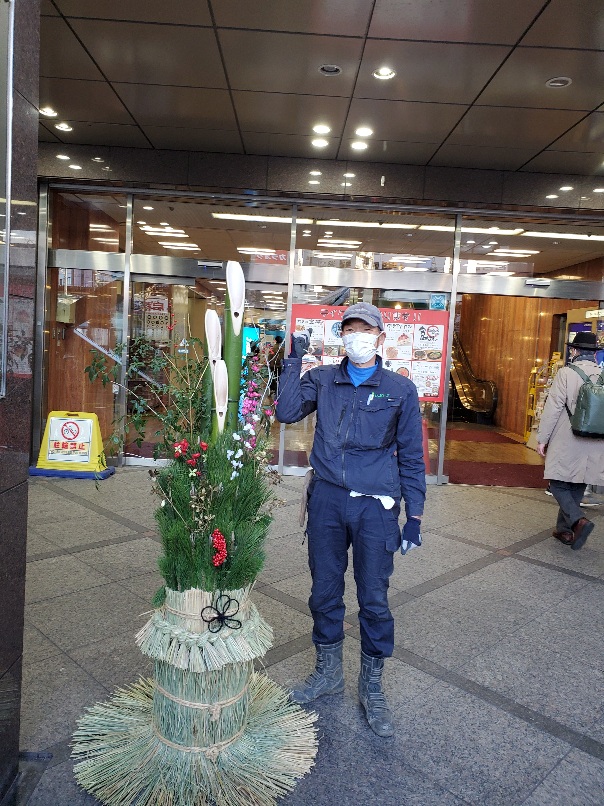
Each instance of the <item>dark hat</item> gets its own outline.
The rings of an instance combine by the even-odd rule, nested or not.
[[[362,302],[349,306],[343,314],[342,323],[352,319],[359,319],[374,327],[378,327],[380,331],[384,331],[384,325],[381,313],[377,307],[366,302]]]
[[[598,347],[598,342],[596,334],[590,331],[578,332],[573,340],[567,342],[567,345],[574,348],[589,351],[596,351]]]

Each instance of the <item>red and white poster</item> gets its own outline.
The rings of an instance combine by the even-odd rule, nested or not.
[[[386,368],[411,379],[417,387],[419,399],[423,401],[442,402],[444,398],[446,351],[449,315],[448,311],[385,308],[381,310],[386,332],[386,339],[382,349],[383,364]],[[346,307],[293,304],[291,331],[311,330],[310,350],[303,360],[303,372],[319,364],[339,363],[345,354],[341,337],[341,320]]]

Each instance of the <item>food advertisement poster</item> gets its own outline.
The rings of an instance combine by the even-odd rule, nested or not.
[[[444,376],[449,313],[445,310],[381,309],[387,336],[382,349],[382,358],[386,368],[411,379],[417,387],[420,401],[442,402],[446,385]],[[302,373],[320,364],[340,363],[345,354],[341,337],[341,320],[346,307],[307,305],[292,305],[292,332],[306,329],[312,332],[308,354],[304,356]]]

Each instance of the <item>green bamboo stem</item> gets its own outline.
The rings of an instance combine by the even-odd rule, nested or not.
[[[225,429],[232,432],[238,431],[238,415],[242,366],[243,322],[238,336],[234,334],[231,317],[231,303],[228,291],[225,295],[224,324],[224,360],[227,366],[228,374],[228,403]]]

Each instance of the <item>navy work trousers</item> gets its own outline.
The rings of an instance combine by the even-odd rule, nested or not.
[[[400,545],[400,529],[398,525],[399,504],[387,511],[380,501],[369,496],[351,497],[348,490],[316,478],[311,484],[309,492],[307,526],[309,561],[312,578],[312,587],[309,605],[314,621],[313,640],[315,644],[332,644],[344,638],[343,623],[345,608],[343,597],[345,584],[344,577],[348,564],[348,549],[352,545],[354,576],[356,582],[362,651],[374,657],[391,657],[394,644],[394,622],[388,604],[387,594],[393,567],[393,553]]]

